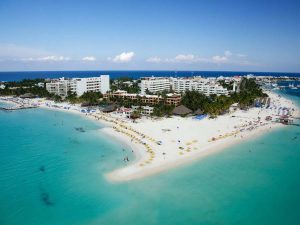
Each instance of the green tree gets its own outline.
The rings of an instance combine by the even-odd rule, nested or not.
[[[203,95],[205,94],[200,93],[197,91],[191,91],[187,90],[183,96],[181,102],[181,104],[185,105],[188,108],[194,111],[198,109],[203,109],[205,104],[210,101],[207,96]]]

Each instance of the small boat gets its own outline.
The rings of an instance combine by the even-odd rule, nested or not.
[[[275,88],[279,85],[276,83],[271,83],[271,85],[274,89]]]
[[[289,84],[288,88],[289,87],[291,89],[297,89],[297,87],[293,84]]]

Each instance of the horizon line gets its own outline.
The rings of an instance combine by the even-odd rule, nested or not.
[[[292,73],[296,74],[300,74],[300,70],[299,72],[295,72],[271,71],[250,71],[230,70],[132,70],[126,69],[124,70],[26,70],[20,71],[22,70],[12,71],[0,71],[0,73],[20,73],[39,72],[99,72],[103,71],[120,72],[127,72],[125,71],[132,72],[226,72],[235,73],[233,72],[240,73],[281,73],[292,74]]]

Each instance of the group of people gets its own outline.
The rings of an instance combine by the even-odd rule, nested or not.
[[[108,114],[106,114],[101,112],[97,112],[91,114],[94,118],[99,120],[103,120],[107,122],[112,123],[114,124],[113,128],[115,131],[127,136],[132,140],[130,141],[135,141],[140,144],[146,147],[146,151],[149,155],[147,160],[146,160],[138,165],[143,166],[152,162],[152,161],[155,157],[155,153],[148,143],[147,144],[147,140],[152,142],[158,145],[158,141],[138,131],[127,125],[120,119],[114,118]]]

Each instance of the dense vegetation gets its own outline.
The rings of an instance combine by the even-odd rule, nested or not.
[[[111,80],[111,91],[122,90],[127,91],[129,93],[139,93],[140,91],[140,89],[138,85],[138,82],[133,80],[132,78],[126,77],[122,77],[120,78]],[[127,82],[129,83],[126,83]]]
[[[100,103],[100,99],[104,96],[99,92],[88,92],[82,93],[84,94],[79,97],[78,98],[76,94],[69,91],[68,94],[68,96],[64,99],[67,101],[71,103],[72,104],[80,103],[84,106],[92,106],[99,105]]]
[[[234,81],[230,81],[229,83],[226,83],[225,80],[219,80],[218,82],[220,85],[228,90],[232,90],[233,88]]]
[[[24,94],[27,93],[31,93],[34,95],[41,97],[49,97],[47,98],[54,97],[43,87],[38,87],[37,84],[41,82],[44,82],[44,79],[25,79],[21,81],[6,82],[5,84],[5,88],[4,89],[0,89],[0,95],[4,96],[11,95],[19,96]]]
[[[43,79],[24,79],[20,81],[16,81],[6,82],[5,84],[7,88],[16,87],[32,87],[39,83],[45,82],[45,80]]]
[[[267,97],[267,95],[263,93],[262,89],[256,83],[254,79],[250,79],[242,78],[240,85],[240,92],[236,92],[231,94],[230,96],[226,96],[222,95],[220,96],[212,95],[208,97],[196,91],[188,91],[183,95],[181,103],[195,112],[197,109],[201,109],[203,112],[212,116],[216,116],[227,112],[230,106],[234,103],[238,103],[241,108],[246,108],[253,105],[255,99],[259,97]]]
[[[158,104],[154,106],[153,114],[151,115],[159,117],[166,116],[171,116],[172,114],[172,112],[175,106],[172,105]]]

